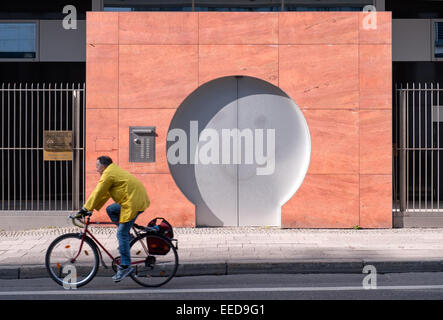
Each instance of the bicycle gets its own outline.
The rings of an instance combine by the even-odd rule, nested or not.
[[[69,216],[75,226],[83,228],[83,232],[77,233],[67,233],[56,238],[49,246],[46,253],[45,262],[46,268],[51,278],[61,286],[82,287],[91,281],[97,273],[100,260],[104,268],[109,268],[104,262],[100,247],[112,259],[112,268],[115,273],[120,262],[120,257],[113,257],[105,247],[96,239],[88,228],[92,225],[117,225],[113,222],[90,222],[91,212],[85,214],[79,213],[74,216]],[[136,270],[129,276],[137,283],[146,287],[158,287],[167,283],[175,276],[178,266],[178,241],[164,236],[155,228],[142,226],[134,224],[132,228],[130,247],[131,265]],[[65,267],[74,265],[76,277],[66,280]]]

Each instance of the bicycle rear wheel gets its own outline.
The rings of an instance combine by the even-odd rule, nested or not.
[[[65,287],[74,288],[80,287],[86,284],[93,279],[97,272],[99,267],[99,255],[98,250],[95,244],[89,237],[85,237],[83,244],[81,244],[82,234],[76,233],[69,233],[61,236],[55,239],[50,245],[46,253],[45,262],[46,268],[51,278],[57,283]]]
[[[178,256],[177,251],[169,239],[159,235],[144,234],[130,242],[131,265],[135,270],[131,275],[132,279],[139,284],[146,287],[158,287],[163,285],[170,281],[175,276],[178,266]]]

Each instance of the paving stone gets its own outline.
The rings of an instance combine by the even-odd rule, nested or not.
[[[410,259],[428,261],[443,258],[443,229],[402,229],[368,230],[292,229],[242,227],[240,228],[174,228],[176,236],[179,241],[179,256],[181,261],[200,263],[210,260],[242,261],[246,259],[257,259],[261,261],[284,259],[327,262],[332,260],[349,259],[365,259],[383,261],[394,259],[398,261],[409,261],[414,266]],[[59,228],[47,230],[5,231],[0,232],[0,267],[10,264],[32,263],[36,261],[44,261],[44,256],[48,246],[54,239],[64,233],[73,232],[79,233],[80,229],[74,228]],[[93,228],[93,235],[114,255],[119,255],[117,249],[116,228]],[[110,260],[104,252],[106,264]]]

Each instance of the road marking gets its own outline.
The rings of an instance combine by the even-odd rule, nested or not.
[[[443,289],[443,285],[412,285],[410,286],[379,286],[375,289],[365,289],[361,286],[351,287],[353,286],[343,287],[281,287],[259,288],[209,288],[187,289],[146,289],[94,290],[84,290],[80,289],[76,290],[60,290],[38,291],[20,291],[0,292],[0,296],[12,296],[35,295],[58,295],[62,294],[71,295],[108,295],[133,293],[156,294],[170,294],[193,293],[219,293],[242,292],[289,292],[322,291],[357,291],[396,290],[420,290]]]

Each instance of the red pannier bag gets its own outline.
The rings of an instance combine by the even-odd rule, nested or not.
[[[149,253],[155,255],[166,255],[170,250],[170,245],[165,241],[159,238],[153,237],[147,237],[147,241]],[[170,223],[165,219],[161,217],[158,217],[153,219],[149,222],[147,226],[149,227],[158,229],[158,233],[164,236],[169,239],[173,239],[173,229]]]

